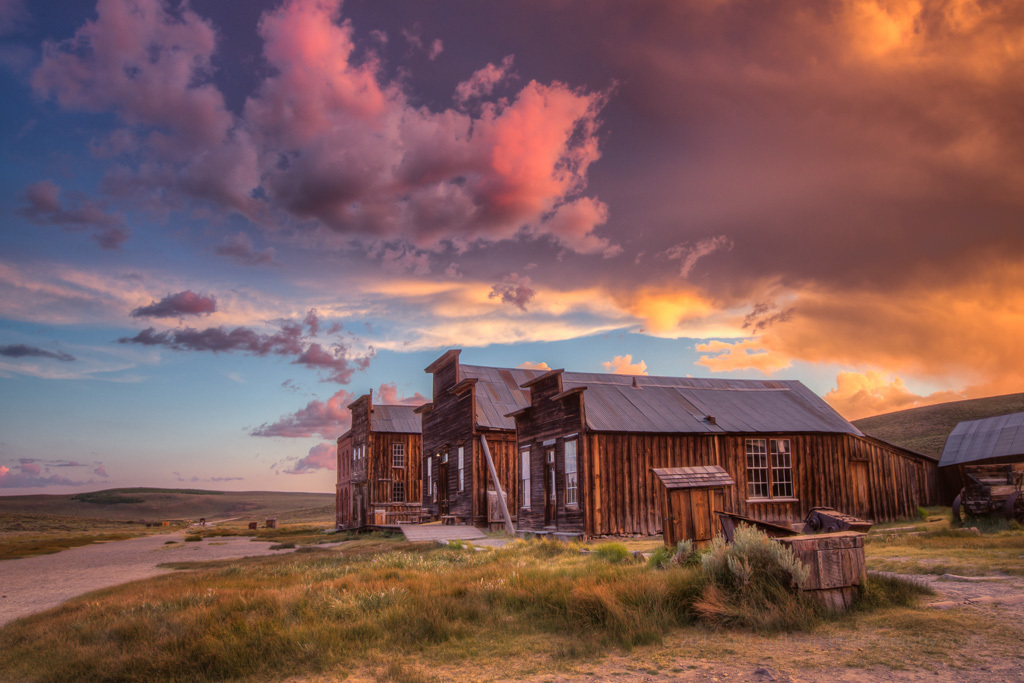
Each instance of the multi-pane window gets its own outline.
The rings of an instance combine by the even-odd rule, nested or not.
[[[458,461],[457,463],[458,467],[458,490],[463,492],[464,488],[464,447],[459,446],[457,453]]]
[[[394,443],[392,446],[392,466],[398,468],[405,467],[405,443]]]
[[[574,440],[564,442],[565,478],[565,505],[569,506],[578,504],[578,484],[577,461],[577,442]]]
[[[792,498],[794,496],[793,487],[792,460],[790,446],[790,440],[786,439],[770,439],[772,466],[772,497]]]
[[[392,497],[391,498],[392,502],[405,502],[405,492],[404,481],[398,480],[393,480],[391,488]]]
[[[525,509],[530,509],[531,489],[530,464],[530,451],[528,447],[521,451],[521,471],[520,494],[520,506]]]
[[[748,497],[752,499],[789,498],[794,497],[791,445],[789,439],[747,439],[746,444]]]

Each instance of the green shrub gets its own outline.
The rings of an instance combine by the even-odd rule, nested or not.
[[[916,519],[923,521],[929,521],[929,513],[924,507],[919,505],[916,510]]]
[[[674,556],[674,553],[662,545],[653,551],[647,561],[648,568],[657,569],[666,569],[672,561]]]
[[[184,540],[187,542],[198,542],[202,540],[202,536],[197,534],[191,534],[186,536]]]
[[[716,537],[701,561],[701,567],[708,583],[694,607],[701,618],[713,624],[738,625],[761,631],[801,629],[810,627],[816,619],[816,608],[799,594],[798,587],[808,576],[808,571],[793,554],[791,549],[749,526],[741,525],[737,528],[733,544],[727,544],[722,537]]]
[[[695,566],[701,564],[701,553],[694,548],[692,541],[685,539],[678,542],[672,561],[676,564],[682,566]]]
[[[856,605],[857,610],[867,610],[890,607],[905,607],[914,606],[922,596],[934,595],[935,591],[928,586],[917,581],[891,576],[873,573],[868,575],[866,582],[861,586],[860,593]]]
[[[599,545],[594,549],[594,554],[599,558],[612,563],[619,563],[632,561],[634,558],[624,543],[618,542],[612,542]]]
[[[296,547],[296,543],[292,542],[285,542],[269,546],[269,550],[273,550],[292,549]]]

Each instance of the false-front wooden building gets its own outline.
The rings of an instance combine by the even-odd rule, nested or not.
[[[402,522],[418,522],[421,516],[421,440],[419,416],[412,405],[373,405],[371,395],[366,393],[348,406],[352,416],[352,428],[338,440],[337,528],[356,529],[371,525],[392,525]]]
[[[939,463],[939,471],[943,486],[943,502],[949,504],[968,482],[964,472],[964,466],[976,465],[1017,464],[1024,463],[1024,411],[1011,414],[960,422],[947,437]]]
[[[529,393],[519,386],[538,375],[542,371],[465,365],[459,363],[460,350],[450,350],[424,370],[433,375],[432,401],[417,409],[422,416],[423,458],[422,475],[423,509],[433,517],[452,522],[478,525],[499,524],[503,517],[480,437],[485,437],[495,470],[514,522],[518,475],[515,422],[507,415],[527,405]]]
[[[828,506],[865,519],[881,521],[914,515],[917,506],[937,500],[936,462],[932,459],[865,436],[800,382],[682,378],[573,373],[556,370],[537,376],[522,384],[529,392],[529,404],[509,414],[515,419],[519,454],[518,530],[575,533],[589,536],[662,533],[661,484],[653,469],[718,465],[736,484],[724,489],[721,504],[730,512],[767,521],[786,522],[801,521],[812,507]]]

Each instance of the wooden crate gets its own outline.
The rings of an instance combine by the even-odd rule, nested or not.
[[[809,571],[809,576],[800,586],[801,590],[833,609],[844,610],[850,607],[858,592],[858,588],[866,579],[866,564],[864,550],[864,533],[848,531],[824,534],[794,536],[776,539],[792,548],[794,554]]]

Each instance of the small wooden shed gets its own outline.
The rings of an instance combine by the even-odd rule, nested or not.
[[[690,539],[697,548],[706,546],[720,530],[715,510],[724,510],[725,488],[735,486],[735,482],[723,468],[715,465],[690,467],[656,468],[652,471],[664,487],[660,496],[665,544],[674,548],[680,540]]]

